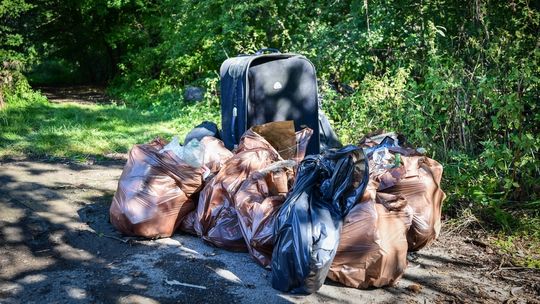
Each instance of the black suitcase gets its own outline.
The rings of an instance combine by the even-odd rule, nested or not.
[[[313,128],[313,133],[307,148],[307,154],[320,154],[319,114],[316,73],[313,64],[303,56],[295,54],[283,54],[274,49],[263,49],[252,55],[244,55],[227,59],[220,68],[221,86],[221,101],[222,139],[227,148],[232,149],[237,145],[244,132],[252,126],[274,121],[293,120],[297,131],[305,127]],[[269,54],[262,54],[268,51],[273,52]]]

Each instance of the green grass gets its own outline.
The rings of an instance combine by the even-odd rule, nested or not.
[[[509,235],[509,234],[500,233],[492,237],[491,242],[497,248],[499,252],[510,257],[508,262],[517,266],[540,269],[540,242],[536,236],[531,236],[529,232],[517,232]],[[536,223],[538,223],[538,219],[536,219]]]
[[[0,110],[0,159],[19,157],[69,158],[76,160],[84,160],[91,157],[99,159],[110,153],[126,153],[132,145],[147,142],[158,135],[169,140],[172,136],[179,135],[180,140],[192,128],[204,120],[209,120],[218,123],[219,116],[217,106],[204,103],[186,105],[180,102],[168,106],[154,107],[150,110],[140,110],[124,106],[112,105],[100,105],[68,103],[51,103],[38,93],[30,92],[11,97],[4,109]]]

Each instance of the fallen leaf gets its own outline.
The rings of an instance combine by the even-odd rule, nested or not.
[[[516,287],[511,289],[511,294],[514,296],[516,296],[523,293],[523,287]]]
[[[419,293],[421,291],[422,287],[421,285],[417,284],[412,284],[407,287],[408,290],[413,292],[415,293]]]

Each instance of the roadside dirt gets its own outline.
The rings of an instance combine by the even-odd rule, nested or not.
[[[270,272],[260,267],[246,253],[233,253],[209,246],[196,237],[178,234],[171,238],[156,240],[143,240],[126,238],[116,232],[108,221],[108,211],[124,162],[120,161],[99,162],[91,165],[69,163],[52,163],[28,160],[0,163],[0,303],[238,303],[423,303],[540,303],[540,276],[538,271],[502,267],[501,259],[472,232],[458,235],[445,233],[430,247],[410,256],[409,266],[402,280],[394,287],[366,290],[358,290],[341,286],[328,280],[320,291],[310,296],[296,296],[281,293],[271,288]]]
[[[59,87],[44,86],[38,87],[33,88],[42,92],[41,93],[47,97],[50,102],[58,103],[73,102],[83,104],[106,104],[111,102],[110,98],[105,94],[105,87],[82,85],[77,86]]]

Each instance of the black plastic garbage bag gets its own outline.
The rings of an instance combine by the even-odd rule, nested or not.
[[[329,121],[323,111],[319,109],[319,120],[320,142],[320,151],[326,151],[332,148],[339,148],[343,147],[336,134],[333,130]]]
[[[220,139],[220,136],[219,131],[217,125],[213,122],[205,121],[200,124],[191,130],[186,136],[184,140],[184,145],[185,145],[191,141],[191,140],[196,139],[200,142],[204,137],[209,136],[215,137],[219,139]]]
[[[309,156],[300,164],[296,180],[292,190],[279,212],[274,226],[275,244],[272,257],[272,285],[275,289],[296,293],[309,294],[318,290],[323,284],[337,250],[343,219],[354,205],[361,199],[368,181],[368,169],[362,149],[354,146],[347,146],[339,150],[330,150],[323,155]]]

